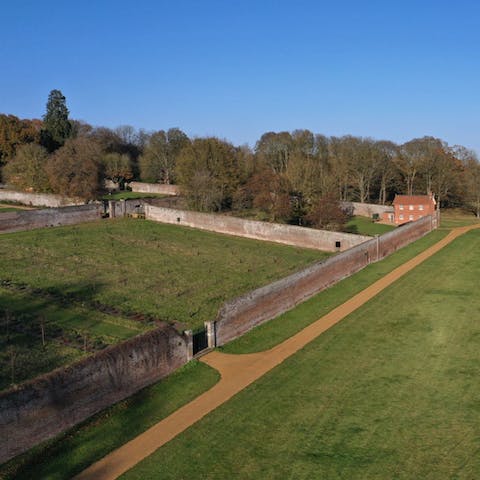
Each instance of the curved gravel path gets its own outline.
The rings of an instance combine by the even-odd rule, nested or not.
[[[347,301],[285,341],[269,350],[252,354],[234,355],[213,351],[202,357],[201,361],[218,370],[221,375],[220,381],[209,390],[198,397],[135,438],[92,465],[74,478],[78,480],[109,480],[117,478],[152,453],[259,378],[302,348],[325,331],[367,302],[398,279],[443,248],[459,236],[480,225],[454,228],[447,236],[409,261],[398,267]]]

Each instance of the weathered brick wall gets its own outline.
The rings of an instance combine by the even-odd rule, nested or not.
[[[281,224],[247,220],[225,215],[211,214],[146,205],[145,212],[147,219],[161,222],[186,226],[231,235],[297,246],[299,247],[317,249],[325,251],[336,251],[336,241],[341,243],[340,251],[346,250],[371,239],[366,236],[320,230]]]
[[[356,202],[342,202],[342,206],[348,209],[353,209],[353,215],[357,215],[361,216],[370,217],[371,218],[373,214],[377,213],[381,217],[384,212],[393,211],[393,207],[391,206],[372,204]]]
[[[129,185],[133,192],[144,193],[151,193],[169,195],[179,195],[179,187],[176,185],[158,184],[154,183],[136,182],[130,182]]]
[[[23,192],[0,188],[0,201],[14,202],[32,206],[57,207],[75,205],[82,205],[86,202],[80,199],[70,198],[64,197],[60,195],[50,194],[33,193]]]
[[[0,233],[3,233],[40,228],[74,224],[96,220],[101,218],[103,211],[103,206],[100,204],[83,205],[55,208],[51,208],[39,210],[28,210],[5,212],[0,212]]]
[[[400,248],[409,244],[437,227],[435,217],[427,216],[416,221],[405,224],[379,237],[379,249],[381,258],[389,255]]]
[[[319,262],[283,279],[244,295],[224,304],[217,316],[214,327],[215,335],[215,345],[220,346],[242,335],[256,326],[276,317],[317,293],[360,270],[370,263],[380,260],[402,247],[420,238],[432,230],[434,226],[431,217],[426,217],[417,221],[396,229],[386,234],[368,241],[349,250]]]
[[[5,461],[27,450],[37,444],[62,432],[108,406],[131,395],[140,389],[155,382],[164,377],[187,362],[187,352],[186,337],[179,335],[172,327],[164,327],[133,338],[65,368],[56,370],[24,384],[17,389],[0,393],[0,463]]]

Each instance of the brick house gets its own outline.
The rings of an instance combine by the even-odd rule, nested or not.
[[[436,209],[436,202],[433,194],[427,195],[399,195],[397,194],[394,199],[393,204],[393,211],[383,213],[383,220],[396,225],[400,225],[408,222],[417,220],[428,215],[435,215]]]

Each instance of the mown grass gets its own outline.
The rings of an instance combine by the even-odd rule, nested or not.
[[[293,335],[308,325],[332,310],[394,269],[415,256],[444,237],[449,232],[436,230],[419,240],[395,253],[383,260],[369,265],[355,275],[345,279],[274,319],[259,326],[221,348],[224,352],[238,354],[255,352],[269,349]]]
[[[110,429],[111,422],[116,425],[128,425],[145,420],[150,425],[154,423],[149,414],[143,419],[144,406],[142,398],[138,396],[138,401],[127,410],[107,410],[102,416],[86,423],[78,432],[74,430],[66,436],[69,440],[66,444],[64,435],[56,441],[48,444],[48,448],[42,447],[12,462],[0,470],[0,478],[29,478],[30,472],[56,472],[44,478],[62,479],[69,478],[69,474],[81,470],[80,466],[86,466],[122,444],[128,439],[124,436],[118,435],[115,429]],[[428,236],[403,249],[392,256],[358,273],[353,277],[342,282],[288,313],[289,321],[283,316],[259,327],[246,335],[246,344],[240,339],[226,347],[226,351],[243,352],[259,350],[262,345],[266,348],[283,340],[354,294],[443,237],[447,232],[434,232]],[[177,378],[174,374],[169,380],[173,388]],[[188,381],[196,382],[196,372]],[[130,438],[141,432],[135,429]],[[182,377],[181,382],[187,384],[187,378]],[[162,476],[154,475],[146,478],[160,478]],[[19,465],[23,465],[21,470],[16,469]],[[148,427],[143,423],[143,430]],[[335,288],[333,294],[328,293]],[[171,395],[166,390],[165,395]],[[224,428],[229,428],[227,422]],[[6,477],[4,472],[10,472]],[[202,366],[195,366],[196,370]]]
[[[199,395],[217,382],[219,378],[218,372],[203,364],[194,360],[160,382],[139,392],[131,397],[101,412],[77,427],[59,436],[36,447],[25,454],[5,464],[0,467],[0,480],[22,480],[41,479],[58,480],[69,479],[91,464],[144,431]]]
[[[394,227],[396,226],[381,224],[377,222],[373,222],[370,218],[359,216],[354,216],[346,223],[345,231],[349,233],[372,236],[384,234],[396,228]]]
[[[213,318],[224,301],[282,277],[328,255],[322,252],[199,231],[187,228],[144,221],[126,219],[1,235],[0,240],[0,257],[3,263],[0,278],[26,284],[31,287],[81,300],[88,305],[99,303],[117,308],[125,315],[139,313],[172,323],[181,322],[186,327],[196,327]]]
[[[480,477],[480,434],[479,415],[480,335],[478,283],[480,264],[480,231],[473,231],[460,238],[398,281],[266,375],[166,445],[121,477],[128,480],[141,479],[231,478],[260,479],[295,478],[362,479],[472,479]]]
[[[466,211],[459,209],[446,209],[440,211],[440,228],[452,228],[466,226],[474,224],[480,222],[480,220],[471,212]]]
[[[23,209],[12,207],[8,207],[0,206],[0,213],[7,212],[17,211],[21,211]]]

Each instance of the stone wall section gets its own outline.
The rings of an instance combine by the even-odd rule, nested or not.
[[[4,212],[0,212],[0,233],[4,233],[41,228],[75,224],[97,220],[102,217],[103,209],[102,204],[91,204],[56,208],[51,208],[39,210],[28,210]]]
[[[60,195],[52,194],[32,193],[16,191],[8,189],[0,188],[0,202],[14,202],[30,206],[49,207],[53,208],[58,207],[76,205],[81,205],[86,204],[84,200],[64,197]]]
[[[164,223],[180,225],[230,235],[296,246],[333,252],[338,250],[343,251],[371,239],[371,237],[359,235],[321,230],[310,228],[242,219],[226,215],[202,213],[191,211],[145,205],[145,214],[147,219]],[[338,241],[340,246],[336,247]]]
[[[391,206],[372,204],[356,202],[342,202],[342,206],[348,210],[352,210],[354,216],[355,215],[362,216],[372,218],[372,214],[378,214],[381,219],[383,213],[388,212],[393,212],[393,207]]]
[[[164,327],[146,333],[114,346],[65,368],[56,370],[23,384],[19,388],[0,393],[0,464],[41,442],[53,437],[112,404],[129,396],[166,376],[187,362],[187,354],[186,337],[179,334],[171,327]]]
[[[363,243],[349,250],[314,264],[298,272],[271,284],[248,293],[224,304],[220,310],[214,323],[215,339],[215,346],[220,346],[244,334],[256,326],[274,318],[341,280],[359,271],[369,264],[378,261],[430,232],[435,227],[431,217],[426,217]]]
[[[155,183],[135,182],[130,182],[129,186],[132,190],[132,192],[143,193],[151,193],[169,195],[179,195],[180,191],[178,185],[159,184]]]

